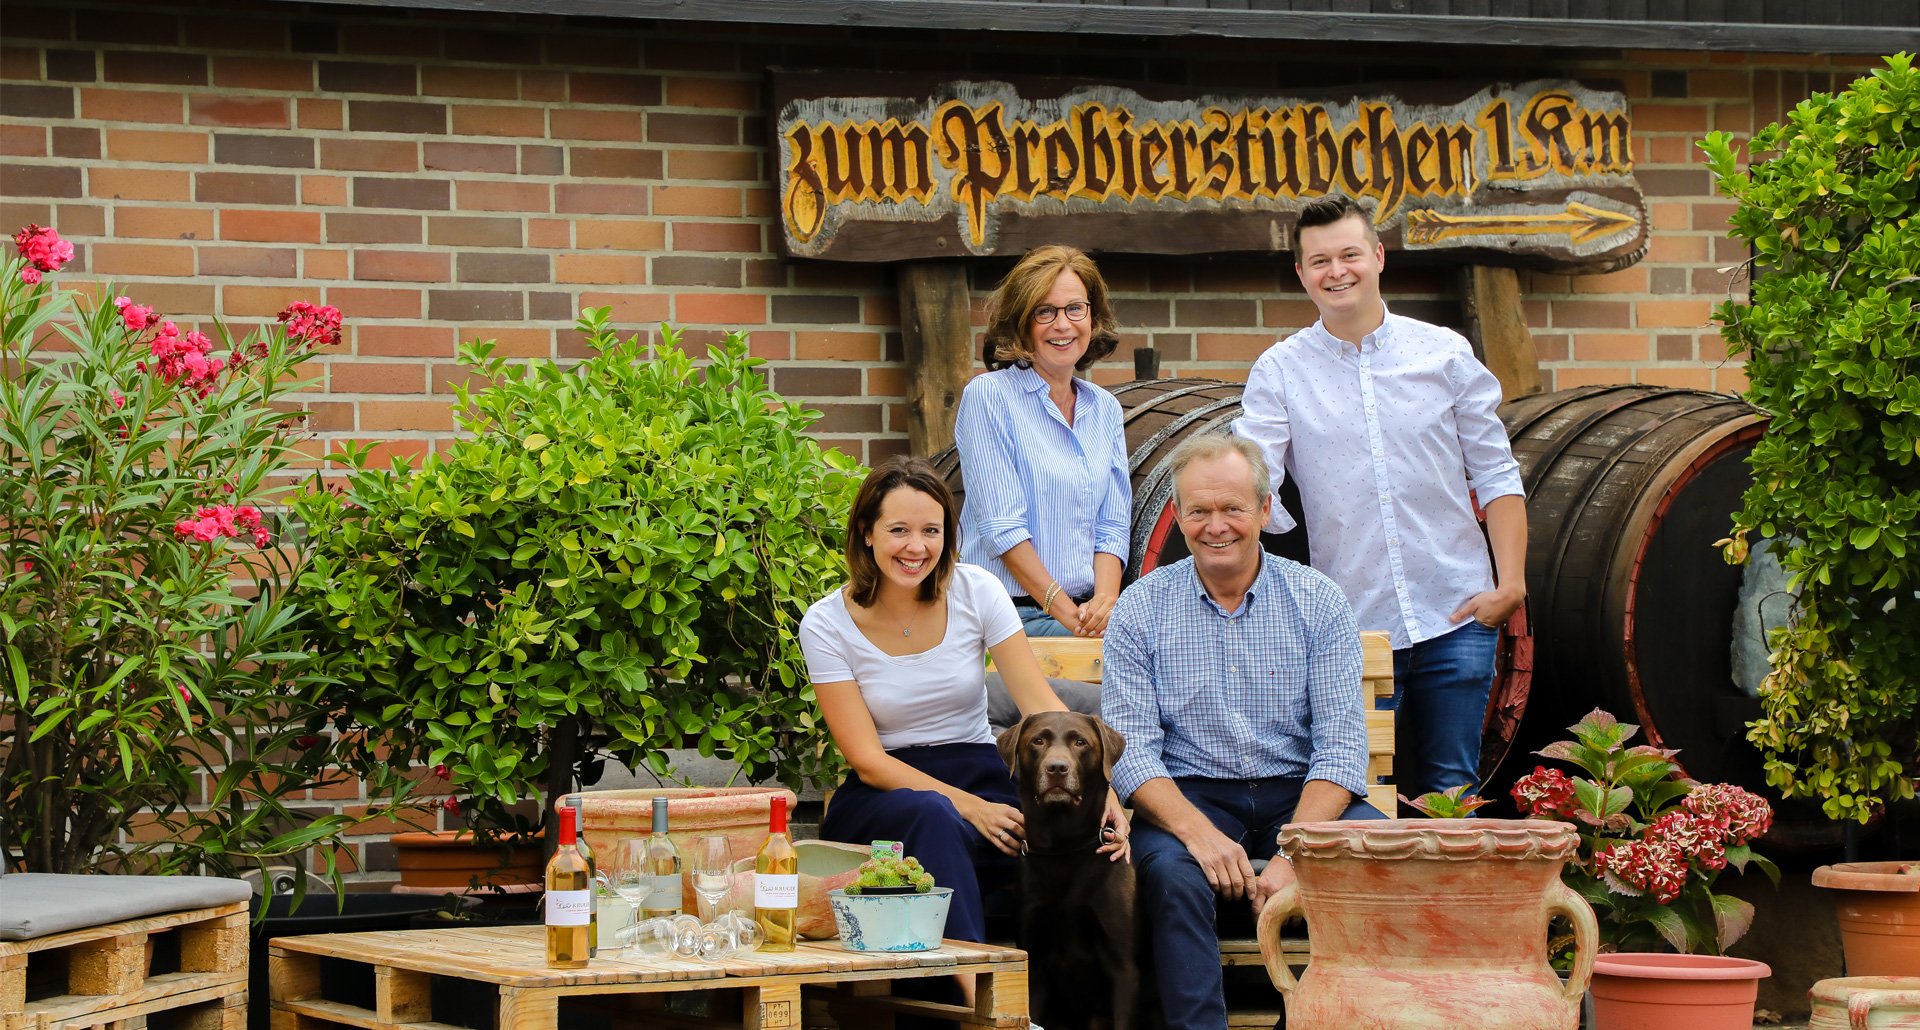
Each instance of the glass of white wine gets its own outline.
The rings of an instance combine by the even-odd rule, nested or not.
[[[733,856],[729,838],[723,835],[703,835],[694,838],[692,851],[693,889],[699,898],[700,906],[699,918],[703,924],[715,922],[721,903],[731,893]]]
[[[613,873],[612,881],[614,890],[631,908],[630,922],[639,924],[641,904],[653,888],[653,878],[645,872],[647,841],[642,838],[632,838],[619,843],[614,857],[618,863]],[[625,956],[631,958],[647,957],[649,953],[642,949],[642,943],[636,935],[630,942]]]

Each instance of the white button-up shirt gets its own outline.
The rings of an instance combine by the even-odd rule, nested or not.
[[[1295,476],[1309,539],[1312,565],[1343,587],[1362,629],[1385,629],[1397,650],[1458,628],[1448,617],[1467,599],[1494,586],[1489,552],[1473,507],[1523,490],[1518,468],[1497,410],[1502,395],[1497,380],[1473,355],[1468,341],[1451,330],[1387,313],[1383,325],[1355,346],[1337,339],[1318,322],[1269,348],[1252,366],[1235,432],[1261,445],[1278,488],[1283,475]],[[1276,495],[1267,529],[1282,533],[1295,527]]]

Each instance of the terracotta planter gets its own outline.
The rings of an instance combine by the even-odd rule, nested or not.
[[[1812,1009],[1808,1030],[1920,1030],[1920,977],[1861,976],[1821,980],[1810,990]]]
[[[1285,996],[1289,1030],[1574,1030],[1593,964],[1598,929],[1588,903],[1559,880],[1562,867],[1578,846],[1573,825],[1539,820],[1420,820],[1300,823],[1280,832],[1281,849],[1292,861],[1299,880],[1274,895],[1260,914],[1257,934],[1270,977]],[[1280,930],[1285,918],[1304,912],[1310,944],[1310,964],[1297,982],[1281,956]],[[1557,914],[1572,923],[1576,939],[1575,968],[1565,984],[1547,962],[1548,923]]]
[[[1834,890],[1837,915],[1842,935],[1846,971],[1850,977],[1881,976],[1920,977],[1920,863],[1892,862],[1841,863],[1817,868],[1812,875],[1813,885]],[[1902,873],[1900,869],[1912,869],[1916,872]]]
[[[747,787],[743,788],[647,788],[587,792],[560,797],[555,807],[564,806],[576,795],[583,800],[583,823],[599,867],[611,871],[618,866],[618,842],[650,834],[652,825],[652,798],[665,795],[669,800],[669,834],[684,859],[691,858],[693,837],[709,834],[728,836],[735,859],[752,857],[766,838],[772,797],[785,795],[790,812],[797,801],[795,793],[779,787]],[[697,897],[692,890],[692,876],[682,876],[684,911],[697,912]]]
[[[401,832],[390,836],[403,887],[460,890],[473,886],[542,885],[545,857],[540,839],[514,843],[480,844],[468,831],[446,831]]]
[[[1643,953],[1618,953],[1599,956],[1594,962],[1592,986],[1596,1030],[1748,1030],[1752,1028],[1759,980],[1771,975],[1768,965],[1753,960],[1719,956]]]

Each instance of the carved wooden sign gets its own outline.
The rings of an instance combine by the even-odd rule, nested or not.
[[[866,262],[949,256],[1016,254],[1038,244],[1061,242],[1101,251],[1169,254],[1289,250],[1298,208],[1313,198],[1341,191],[1368,205],[1383,241],[1404,252],[1449,251],[1455,259],[1592,273],[1625,267],[1645,253],[1645,205],[1634,177],[1631,125],[1625,96],[1556,79],[1451,89],[1438,85],[1288,96],[1153,96],[1105,84],[933,81],[890,76],[774,72],[772,133],[784,244],[790,256]]]

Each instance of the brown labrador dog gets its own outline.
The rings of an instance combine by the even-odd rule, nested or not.
[[[1099,853],[1105,800],[1113,767],[1125,744],[1120,734],[1095,716],[1068,712],[1045,712],[1032,715],[998,735],[998,748],[1018,783],[1026,837],[1022,867],[1021,947],[1028,952],[1031,1020],[1053,1030],[1128,1030],[1139,1025],[1139,958],[1136,948],[1135,880],[1132,866]]]

